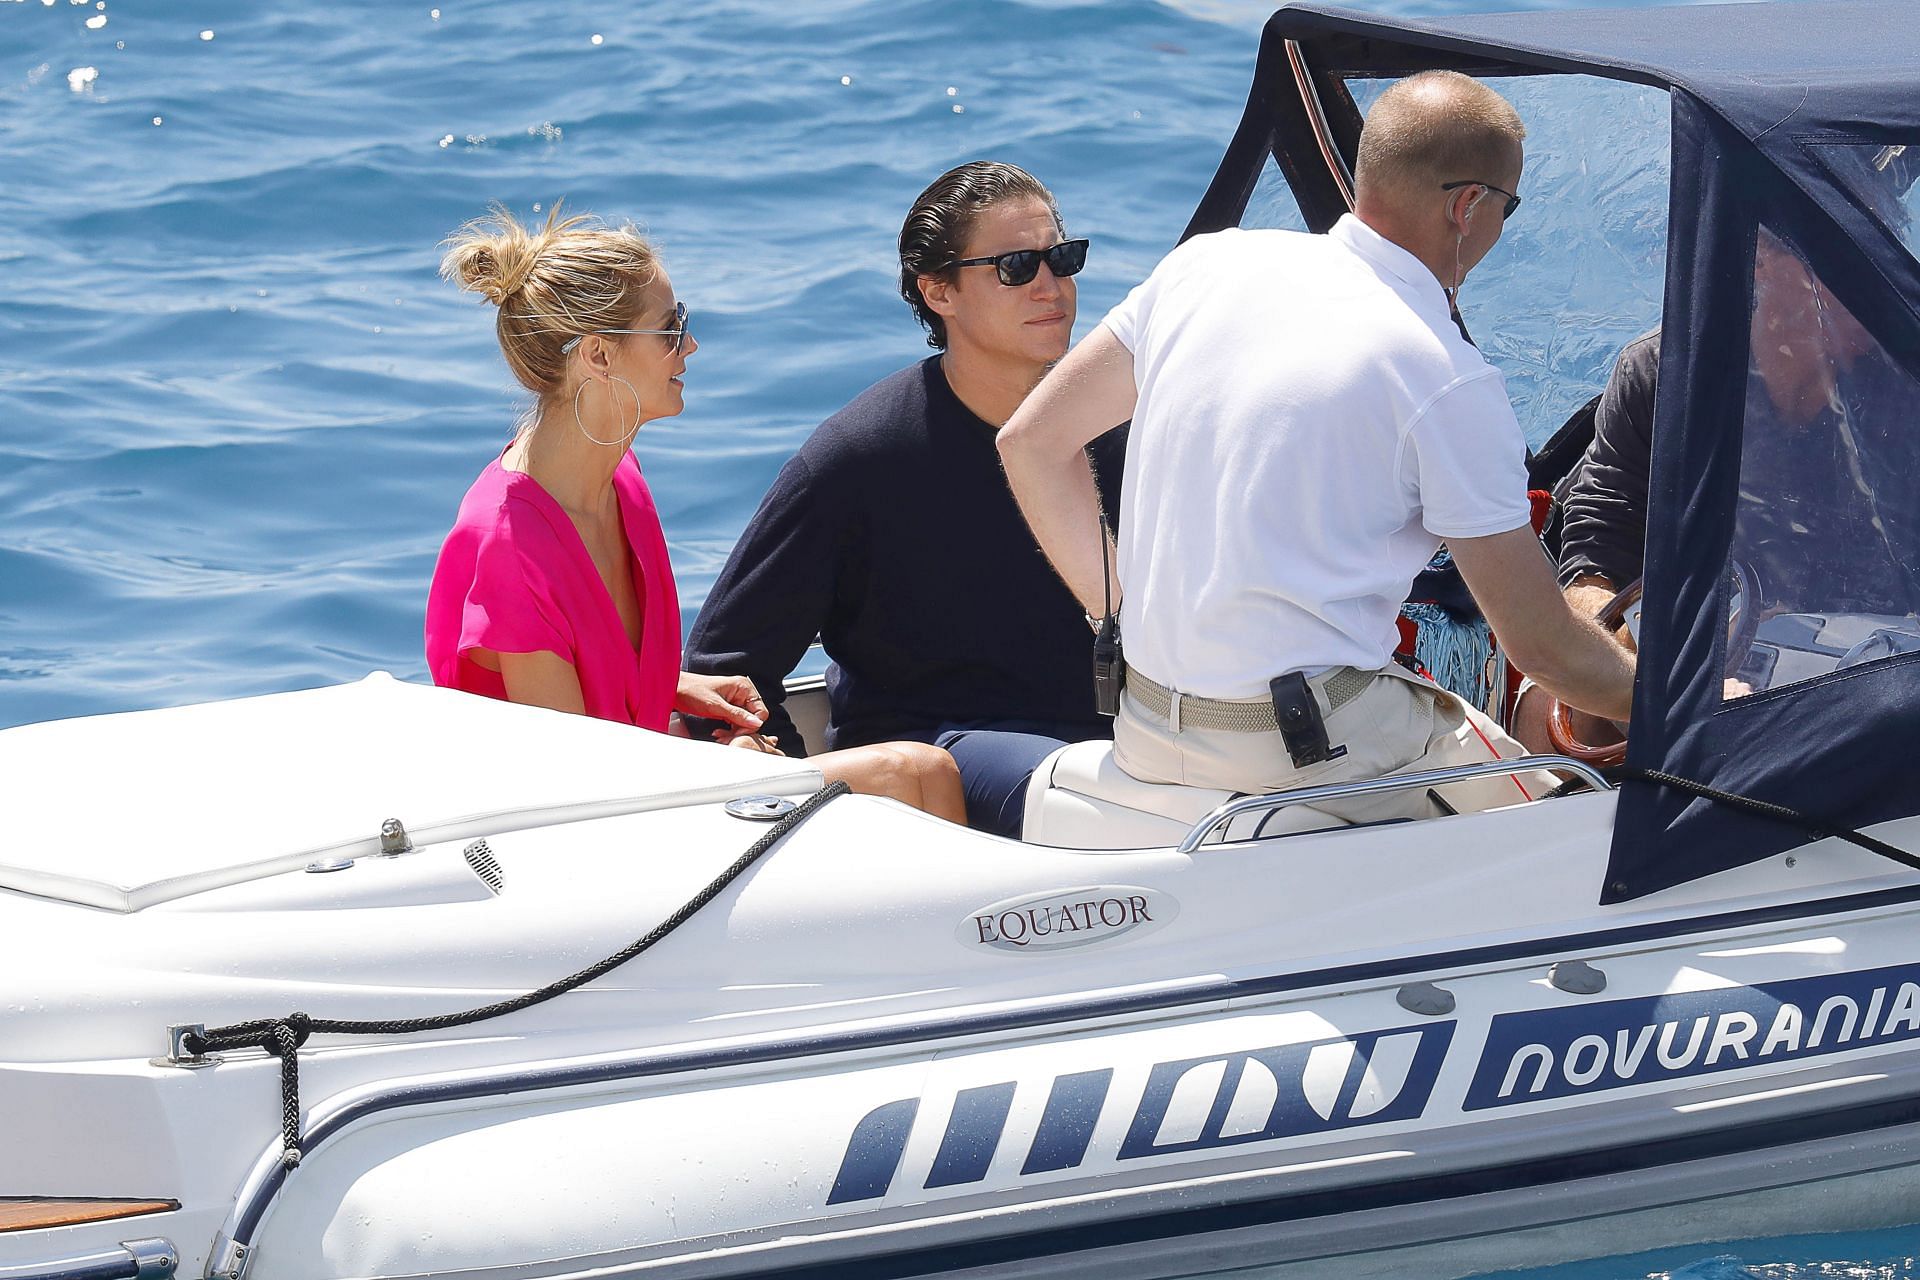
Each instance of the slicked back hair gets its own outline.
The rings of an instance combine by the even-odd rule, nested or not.
[[[1357,191],[1399,207],[1431,191],[1437,207],[1442,183],[1469,180],[1497,182],[1520,155],[1526,131],[1516,111],[1501,95],[1477,80],[1455,71],[1426,71],[1402,79],[1382,93],[1368,113],[1359,142],[1355,175]]]
[[[1043,201],[1063,235],[1063,224],[1053,195],[1035,177],[1013,164],[976,160],[947,171],[917,196],[899,235],[900,292],[928,332],[927,345],[944,351],[948,344],[944,318],[929,307],[922,293],[918,277],[944,275],[962,252],[975,221],[984,210],[1004,200],[1031,198]]]

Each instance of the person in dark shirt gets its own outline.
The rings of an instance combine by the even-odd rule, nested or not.
[[[1906,418],[1917,390],[1791,245],[1763,230],[1756,246],[1750,373],[1743,419],[1742,463],[1732,554],[1755,570],[1762,598],[1749,605],[1766,613],[1827,611],[1908,614],[1920,605],[1915,555],[1920,554],[1920,501],[1908,480],[1917,462]],[[1559,574],[1564,593],[1575,610],[1592,615],[1643,574],[1660,333],[1657,329],[1623,348],[1596,409],[1594,439],[1565,486]],[[1544,709],[1524,694],[1515,716],[1515,733],[1531,747],[1544,747]],[[1744,680],[1727,680],[1729,698],[1753,691]]]
[[[1916,599],[1911,562],[1920,542],[1920,518],[1907,477],[1915,461],[1905,422],[1914,389],[1850,312],[1833,297],[1795,250],[1769,233],[1763,233],[1756,251],[1756,295],[1734,552],[1759,570],[1767,604],[1795,610],[1812,608],[1904,612]],[[1660,333],[1657,329],[1624,347],[1596,409],[1594,440],[1570,476],[1564,499],[1559,581],[1575,608],[1591,613],[1643,574]]]
[[[1617,592],[1641,577],[1645,553],[1645,526],[1651,459],[1654,400],[1660,352],[1660,330],[1656,329],[1630,342],[1621,352],[1595,411],[1593,442],[1572,472],[1561,498],[1562,518],[1559,582],[1577,612],[1592,616]]]
[[[1054,198],[1035,178],[1012,165],[976,161],[943,174],[917,198],[900,234],[901,291],[939,353],[883,379],[821,425],[780,472],[714,585],[689,641],[689,671],[746,674],[764,695],[770,716],[761,730],[794,756],[821,745],[804,742],[784,707],[783,682],[818,635],[830,660],[828,748],[903,739],[933,742],[952,750],[966,783],[970,823],[1016,837],[1024,810],[1024,779],[1047,753],[1066,742],[1111,735],[1111,723],[1095,712],[1091,675],[1091,631],[1081,609],[1038,548],[1007,487],[995,445],[995,434],[1069,344],[1086,241],[1067,240]],[[1107,512],[1117,509],[1125,441],[1124,427],[1090,448]]]

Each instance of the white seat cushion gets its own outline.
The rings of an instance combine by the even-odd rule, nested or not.
[[[1097,739],[1068,745],[1049,755],[1035,771],[1028,785],[1022,838],[1026,842],[1066,848],[1097,849],[1135,849],[1176,846],[1202,817],[1239,794],[1227,790],[1144,782],[1129,775],[1114,762],[1111,741]],[[1262,817],[1260,836],[1343,825],[1340,820],[1318,811],[1298,806],[1270,815],[1255,815],[1245,833],[1229,832],[1237,838],[1253,838],[1253,824]]]

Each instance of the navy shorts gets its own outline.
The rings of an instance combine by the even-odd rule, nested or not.
[[[1048,755],[1069,743],[1067,739],[1043,734],[990,728],[946,729],[935,738],[933,744],[950,752],[957,763],[963,782],[969,827],[1016,840],[1021,836],[1027,787],[1032,774]]]

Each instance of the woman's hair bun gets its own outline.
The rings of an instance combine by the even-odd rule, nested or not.
[[[503,305],[520,290],[532,273],[547,236],[533,234],[506,209],[497,205],[489,215],[466,224],[446,241],[449,247],[441,265],[441,275],[464,290],[481,293],[496,306]]]
[[[498,308],[495,328],[504,355],[520,384],[544,397],[567,387],[566,357],[574,340],[597,331],[633,327],[660,268],[655,250],[631,224],[609,227],[590,215],[561,216],[561,202],[554,202],[544,223],[529,227],[500,205],[448,237],[440,274],[464,290],[481,293]]]

